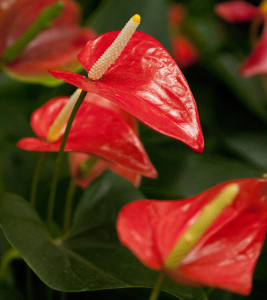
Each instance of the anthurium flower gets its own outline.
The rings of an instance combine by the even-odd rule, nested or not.
[[[115,164],[102,159],[97,159],[85,153],[73,152],[69,152],[69,162],[71,174],[76,184],[83,188],[84,188],[93,180],[97,177],[104,171],[107,169],[110,169],[123,177],[127,179],[135,185],[138,186],[142,177],[137,173],[127,169],[121,167]],[[89,102],[108,109],[113,111],[121,116],[135,132],[138,136],[138,129],[136,119],[131,115],[111,102],[95,94],[88,93],[86,97],[85,96],[85,101]]]
[[[98,79],[90,78],[81,75],[66,71],[51,70],[50,73],[57,78],[72,84],[82,89],[99,95],[109,100],[122,108],[150,127],[164,134],[177,139],[185,143],[195,151],[199,153],[203,151],[204,143],[195,101],[188,85],[181,71],[173,59],[160,43],[157,42],[153,37],[141,32],[130,32],[132,36],[127,44],[118,57],[104,72]],[[78,56],[79,60],[89,74],[94,70],[95,64],[107,49],[111,46],[114,41],[123,31],[116,31],[107,33],[89,41]],[[132,20],[135,24],[134,17],[127,24]]]
[[[157,173],[150,161],[146,153],[142,144],[133,130],[118,113],[99,105],[93,103],[88,100],[84,100],[77,113],[69,133],[64,150],[67,151],[81,152],[96,156],[119,166],[148,177],[156,177]],[[55,119],[69,100],[69,97],[59,97],[51,100],[32,114],[31,123],[33,130],[39,138],[27,138],[21,139],[18,143],[18,147],[31,151],[58,151],[61,143],[64,127],[57,140],[47,139],[49,131]],[[101,97],[94,94],[94,98]]]
[[[245,1],[228,1],[215,5],[215,12],[221,17],[227,21],[234,23],[240,22],[260,20],[263,22],[263,29],[261,35],[254,48],[252,52],[242,65],[241,64],[240,70],[240,74],[244,76],[251,76],[259,74],[263,74],[267,73],[267,27],[267,2],[262,0],[261,6],[257,7]]]
[[[174,281],[195,286],[212,286],[247,295],[251,289],[253,271],[265,238],[267,217],[266,192],[267,183],[265,179],[243,179],[223,183],[213,187],[193,197],[183,200],[166,201],[150,200],[140,200],[130,203],[123,208],[119,214],[117,222],[117,231],[121,242],[131,250],[146,266],[165,273],[171,277]]]
[[[169,7],[169,11],[168,20],[170,29],[170,33],[172,48],[172,53],[180,68],[187,68],[191,66],[196,63],[199,59],[199,54],[197,48],[193,44],[182,32],[182,23],[187,14],[186,9],[182,4],[176,3],[172,3]]]
[[[68,0],[62,0],[64,7],[61,15],[54,20],[52,26],[38,34],[13,61],[0,63],[10,76],[26,81],[41,83],[48,85],[53,85],[61,82],[56,80],[48,73],[48,69],[53,68],[74,70],[77,71],[81,68],[76,56],[90,39],[96,36],[92,29],[79,27],[80,13],[80,8],[74,1]],[[16,0],[12,1],[1,1],[0,6],[0,61],[2,56],[6,49],[12,45],[17,39],[21,37],[24,33],[34,22],[44,8],[57,2],[57,0]]]

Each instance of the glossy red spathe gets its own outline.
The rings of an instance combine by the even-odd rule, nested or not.
[[[101,158],[119,166],[140,174],[153,178],[157,176],[157,172],[152,165],[147,155],[141,142],[138,138],[134,131],[124,120],[119,114],[111,110],[92,103],[89,101],[84,100],[79,109],[74,120],[66,142],[65,151],[70,151],[87,153]],[[39,138],[24,138],[18,142],[18,147],[31,151],[58,151],[60,147],[62,136],[57,141],[49,143],[46,139],[48,131],[55,118],[68,100],[68,97],[59,97],[51,100],[33,113],[31,120],[31,125],[34,131]],[[96,94],[92,97],[99,97]]]
[[[57,81],[48,73],[48,69],[55,68],[61,69],[76,70],[80,69],[80,65],[77,56],[89,39],[95,37],[95,33],[92,29],[79,27],[80,14],[81,14],[79,6],[73,1],[69,0],[63,0],[64,6],[62,13],[59,17],[54,20],[53,25],[36,36],[19,55],[17,58],[10,62],[3,64],[4,69],[12,76],[20,80],[41,83],[48,85],[58,84],[61,81]],[[54,4],[58,0],[15,0],[10,2],[5,1],[0,4],[0,57],[4,50],[13,44],[34,22],[37,17],[45,7]]]
[[[141,175],[131,170],[126,169],[119,166],[115,164],[99,158],[90,170],[86,176],[81,176],[80,168],[80,164],[88,160],[91,156],[85,153],[71,152],[68,154],[70,170],[72,177],[76,184],[83,188],[87,187],[88,184],[101,174],[105,170],[109,169],[117,173],[131,182],[136,186],[139,186],[141,179]],[[111,102],[95,94],[88,93],[86,97],[85,96],[85,101],[92,103],[110,110],[120,115],[124,119],[138,136],[138,128],[136,119],[130,114]]]
[[[199,120],[197,109],[193,96],[187,83],[181,71],[173,59],[160,43],[150,36],[141,32],[135,32],[129,42],[116,61],[109,68],[103,76],[99,80],[93,81],[84,76],[70,72],[65,71],[51,70],[50,73],[57,78],[72,84],[82,89],[99,95],[111,101],[133,115],[148,126],[159,132],[182,141],[194,150],[199,153],[203,152],[204,142]],[[81,63],[88,72],[93,65],[106,49],[110,46],[117,36],[119,31],[107,33],[89,41],[78,57]]]
[[[126,246],[147,266],[153,269],[163,271],[175,281],[186,284],[197,286],[212,286],[247,295],[251,289],[253,271],[265,238],[267,217],[266,192],[266,179],[245,179],[226,182],[216,186],[188,199],[172,201],[140,200],[130,203],[121,210],[117,222],[117,232],[122,243]],[[226,207],[206,231],[197,243],[183,259],[180,265],[174,270],[166,269],[163,265],[172,250],[183,234],[195,221],[205,206],[211,201],[230,183],[238,183],[240,190],[232,204]]]

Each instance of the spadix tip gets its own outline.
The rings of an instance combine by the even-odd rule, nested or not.
[[[132,18],[132,19],[134,22],[139,24],[141,19],[140,15],[139,14],[135,14]]]

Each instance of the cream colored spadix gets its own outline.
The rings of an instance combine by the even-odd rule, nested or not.
[[[68,121],[74,106],[76,103],[79,97],[82,90],[81,89],[77,89],[69,99],[65,106],[62,109],[55,119],[51,126],[50,126],[47,137],[47,141],[49,142],[53,142],[57,141],[60,137],[62,133],[62,130]]]
[[[102,76],[113,62],[117,59],[125,47],[135,31],[140,23],[140,17],[137,13],[128,21],[122,30],[112,44],[96,62],[92,67],[89,72],[88,74],[88,78],[92,80],[97,80],[101,78]]]
[[[164,267],[167,269],[176,269],[180,264],[183,259],[196,244],[200,239],[213,222],[221,213],[227,206],[231,205],[234,200],[239,192],[239,184],[233,183],[228,185],[220,192],[218,196],[207,205],[204,208],[201,214],[195,222],[183,235],[174,247],[164,263]]]

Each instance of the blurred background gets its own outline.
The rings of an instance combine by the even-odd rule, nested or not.
[[[144,196],[151,199],[180,199],[194,195],[216,184],[232,179],[239,178],[260,177],[267,172],[267,108],[267,80],[266,75],[244,78],[239,75],[238,68],[251,51],[249,36],[249,23],[232,24],[224,21],[215,14],[214,6],[221,1],[209,0],[185,0],[177,1],[155,0],[77,0],[82,9],[82,24],[93,28],[98,34],[121,29],[131,16],[137,13],[141,15],[141,23],[138,29],[156,38],[175,58],[180,66],[196,100],[205,141],[204,153],[199,155],[180,142],[160,134],[140,123],[140,137],[152,162],[159,173],[158,179],[142,178],[140,189]],[[34,136],[30,126],[31,113],[50,99],[57,96],[70,95],[76,88],[65,83],[52,88],[34,84],[26,84],[12,79],[0,70],[0,163],[1,189],[17,194],[27,199],[29,196],[32,178],[39,155],[16,148],[17,141],[24,137]],[[253,292],[249,297],[243,297],[218,290],[210,294],[209,299],[266,299],[266,273],[264,269],[267,265],[265,247],[256,270]],[[98,291],[75,294],[69,294],[67,299],[121,299],[148,299],[149,289],[136,288],[110,291]],[[41,198],[45,201],[56,156],[53,152],[48,157],[41,176],[40,191]],[[59,192],[64,191],[69,179],[69,173],[66,159],[61,175]],[[5,298],[4,290],[0,299],[22,299],[19,293],[10,294]],[[160,299],[172,299],[177,297],[162,292]],[[174,4],[179,4],[179,13],[172,11]],[[248,1],[257,6],[261,1]],[[53,299],[61,299],[56,293]],[[42,215],[42,204],[38,205]],[[76,195],[83,192],[79,190]]]

